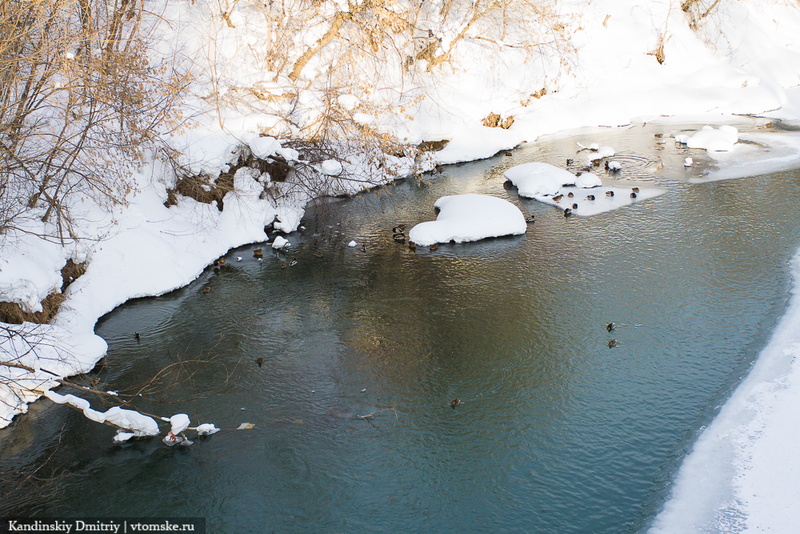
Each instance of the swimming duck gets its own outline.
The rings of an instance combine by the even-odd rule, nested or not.
[[[458,406],[462,404],[462,402],[460,398],[455,398],[450,402],[450,406],[454,409]]]
[[[285,262],[281,262],[280,267],[281,269],[285,269],[287,267],[287,263]]]
[[[606,324],[606,328],[609,332],[614,330],[616,325],[615,324],[614,322],[611,322]]]
[[[141,336],[140,335],[138,332],[134,332],[134,338],[138,341],[136,342],[140,341]]]
[[[366,247],[363,243],[361,246],[361,250],[362,252],[366,252]]]
[[[207,286],[203,288],[201,292],[204,294],[208,294],[210,292],[210,288],[211,287]]]
[[[608,347],[611,348],[616,346],[617,344],[617,340],[615,339],[611,339],[608,343]]]
[[[572,212],[573,211],[569,208],[565,208],[563,212],[563,214],[566,218],[567,217],[571,216]]]
[[[439,244],[437,243],[435,243],[429,246],[429,250],[434,251],[438,249],[439,248]]]
[[[323,258],[324,256],[324,254],[320,252],[316,252],[315,255],[318,258]]]
[[[535,222],[535,217],[534,215],[530,215],[526,217],[525,218],[526,223],[530,224]]]
[[[408,245],[409,247],[409,249],[414,250],[416,249],[416,243],[409,241]]]
[[[398,243],[405,243],[405,234],[403,233],[394,233],[393,236],[394,241]]]
[[[253,252],[254,257],[259,258],[263,257],[263,250],[261,249],[254,249]]]
[[[262,366],[264,362],[264,358],[262,357],[260,357],[256,359],[256,362],[260,368]]]
[[[298,263],[296,259],[292,259],[289,263],[289,267],[293,267],[294,266]]]

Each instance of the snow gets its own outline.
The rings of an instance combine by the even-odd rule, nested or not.
[[[452,68],[419,75],[419,80],[391,78],[368,81],[386,90],[359,91],[366,81],[358,78],[336,98],[342,108],[353,113],[352,120],[411,143],[448,139],[445,149],[429,156],[431,165],[482,159],[547,134],[591,126],[617,126],[655,120],[710,126],[676,140],[712,158],[717,167],[697,181],[728,179],[799,168],[800,134],[793,132],[740,133],[725,125],[743,114],[779,119],[789,126],[800,126],[800,7],[791,0],[753,0],[722,3],[696,27],[674,1],[566,0],[556,4],[568,30],[569,42],[530,57],[509,46],[488,47],[483,41],[467,39],[456,48]],[[60,270],[68,258],[88,262],[88,271],[66,290],[66,301],[51,325],[7,325],[10,336],[0,341],[0,353],[38,371],[4,368],[2,373],[24,387],[13,392],[7,383],[0,385],[0,426],[5,426],[44,390],[53,402],[74,403],[95,421],[105,417],[131,425],[136,431],[117,433],[116,441],[158,433],[157,425],[123,410],[98,413],[72,397],[53,392],[54,378],[90,371],[106,351],[106,343],[93,332],[96,320],[131,298],[163,294],[195,280],[211,262],[235,246],[266,241],[265,224],[287,234],[297,228],[310,197],[288,184],[274,183],[280,203],[258,197],[269,177],[237,172],[235,190],[224,197],[225,210],[184,198],[168,209],[163,204],[172,180],[164,168],[144,165],[135,175],[134,192],[111,212],[86,200],[71,206],[85,240],[63,244],[35,237],[53,230],[33,216],[19,230],[0,234],[0,301],[16,302],[29,311],[39,310],[41,299],[61,286]],[[791,306],[752,371],[699,440],[678,475],[673,494],[652,528],[656,532],[694,532],[715,528],[735,512],[744,531],[792,531],[800,518],[796,485],[800,457],[790,454],[798,440],[796,421],[800,399],[799,341],[791,328],[800,318],[798,259],[794,265],[796,284]],[[228,169],[243,144],[261,159],[274,155],[296,163],[300,154],[279,140],[298,134],[298,124],[315,124],[322,100],[312,89],[298,92],[282,75],[266,71],[267,34],[244,1],[230,8],[231,28],[222,21],[215,3],[175,0],[149,6],[174,28],[157,42],[159,58],[186,53],[199,76],[186,103],[186,114],[198,120],[168,139],[186,170],[213,175]],[[605,186],[590,172],[577,177],[562,169],[536,162],[510,169],[505,176],[517,186],[520,195],[561,207],[571,191],[579,206],[575,215],[590,215],[650,198],[660,191],[642,187],[634,200],[632,187]],[[420,243],[487,237],[493,224],[523,234],[519,214],[504,206],[497,221],[484,218],[464,232],[469,223],[440,217],[413,229],[408,237]],[[510,129],[483,127],[480,121],[491,111],[516,118]],[[325,32],[323,23],[301,30],[297,42],[312,44]],[[225,98],[251,89],[264,97],[256,102],[225,104]],[[393,112],[373,111],[368,105],[380,105],[382,95],[402,95]],[[38,357],[26,351],[20,333],[41,341]],[[314,69],[325,70],[327,58],[321,58],[302,75],[307,88]],[[318,170],[336,176],[338,168],[324,161]],[[664,63],[657,62],[653,48],[663,42]],[[272,245],[281,250],[288,240],[280,235]],[[595,144],[587,158],[599,157],[601,147]],[[530,93],[543,87],[547,93],[534,99]],[[446,44],[455,34],[441,36]]]
[[[418,245],[429,246],[434,244],[451,242],[460,243],[495,237],[524,234],[527,229],[527,224],[521,210],[506,200],[492,196],[475,194],[442,196],[433,205],[440,210],[436,220],[421,223],[414,226],[408,234],[409,240]]]
[[[505,171],[504,176],[517,187],[520,196],[533,199],[556,207],[563,210],[569,210],[569,215],[587,216],[611,211],[642,200],[653,198],[666,191],[656,188],[609,186],[604,187],[600,178],[592,173],[582,173],[579,177],[570,172],[546,163],[533,162],[515,166]]]
[[[182,414],[177,414],[170,417],[169,420],[171,427],[170,431],[174,434],[178,434],[182,432],[188,428],[190,424],[190,419],[187,414],[181,413]]]
[[[691,136],[684,135],[676,136],[676,141],[686,145],[690,148],[697,148],[706,150],[712,152],[728,152],[734,149],[734,145],[739,141],[738,131],[735,127],[728,125],[722,125],[717,128],[707,125],[698,132]]]
[[[201,436],[210,435],[220,431],[214,424],[210,423],[204,423],[197,426],[196,428],[197,434]]]
[[[52,390],[48,390],[43,394],[49,399],[58,404],[68,404],[83,412],[86,417],[93,421],[100,423],[109,423],[129,433],[130,437],[155,436],[159,434],[158,423],[152,418],[132,410],[123,409],[117,406],[110,408],[105,412],[101,412],[91,409],[89,401],[71,394],[62,395]],[[115,440],[121,439],[119,435]]]
[[[563,185],[574,185],[576,181],[576,176],[570,172],[546,163],[532,162],[512,167],[504,172],[504,177],[513,183],[517,188],[520,195],[532,199],[538,195],[556,195]]]
[[[282,236],[276,236],[272,244],[272,248],[276,250],[283,250],[291,246],[291,243],[287,239]]]

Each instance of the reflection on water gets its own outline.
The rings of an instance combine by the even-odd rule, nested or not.
[[[3,461],[28,470],[53,455],[42,475],[68,473],[49,483],[28,480],[24,490],[0,502],[0,515],[205,516],[212,532],[315,531],[329,532],[478,531],[624,532],[640,530],[663,502],[671,475],[695,435],[747,368],[786,304],[789,258],[800,242],[798,173],[788,173],[688,186],[684,168],[655,173],[684,159],[684,151],[654,135],[672,130],[647,126],[592,135],[615,148],[626,167],[612,179],[627,183],[650,183],[669,190],[665,195],[608,214],[572,219],[503,187],[502,170],[533,159],[559,165],[576,156],[575,139],[551,139],[487,161],[452,167],[422,185],[406,182],[357,199],[318,205],[291,240],[296,246],[285,258],[270,257],[258,264],[245,249],[231,253],[245,258],[170,295],[130,303],[103,319],[97,331],[109,340],[109,354],[98,377],[123,390],[145,382],[155,370],[181,360],[194,360],[158,383],[162,400],[181,399],[179,403],[141,402],[142,410],[166,415],[186,410],[197,422],[212,421],[225,430],[188,448],[165,448],[157,439],[113,447],[110,428],[91,423],[74,413],[40,402],[41,411],[0,433]],[[391,227],[431,219],[433,201],[441,195],[467,192],[488,193],[506,198],[537,218],[525,236],[412,251],[391,241]],[[44,486],[56,491],[46,500],[36,496]],[[234,430],[242,421],[255,424],[253,430]],[[281,268],[291,258],[297,266]]]

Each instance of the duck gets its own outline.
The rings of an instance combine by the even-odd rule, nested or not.
[[[534,215],[530,215],[526,217],[525,218],[525,222],[529,224],[534,223],[535,221],[535,217]]]
[[[405,234],[403,233],[396,233],[394,234],[393,235],[393,240],[398,243],[405,243]]]
[[[566,165],[569,166],[573,164],[574,163],[574,159],[572,158],[567,158],[566,161]]]
[[[617,341],[616,339],[612,339],[608,341],[608,347],[611,348],[616,346],[617,345]]]
[[[261,249],[254,249],[253,252],[254,257],[259,258],[263,257],[263,250]]]
[[[558,196],[553,197],[553,199],[555,202],[559,202],[563,197],[563,194],[556,195]]]
[[[454,408],[462,404],[462,402],[460,398],[454,398],[450,403],[451,408],[456,409]]]
[[[258,357],[256,360],[257,365],[260,367],[263,365],[264,361],[265,361],[263,357]]]
[[[635,193],[639,193],[640,191],[639,187],[633,187],[632,190]]]
[[[281,269],[285,269],[287,267],[287,263],[285,262],[281,262],[280,267]]]
[[[416,243],[409,241],[408,246],[410,250],[415,250],[416,248]]]
[[[293,266],[297,265],[298,262],[296,258],[293,258],[289,263],[289,267],[293,267]]]
[[[572,206],[572,210],[576,210],[578,209],[578,205],[577,203],[573,203]]]
[[[316,252],[315,255],[315,257],[320,258],[324,258],[324,254],[320,252]]]
[[[568,217],[572,215],[572,210],[569,208],[565,208],[563,212],[564,217]]]
[[[206,286],[200,291],[204,294],[206,294],[210,293],[210,289],[211,290],[210,286]]]
[[[139,332],[134,332],[134,338],[138,341],[140,341],[141,337]]]
[[[569,192],[567,196],[569,197],[567,198],[573,198],[574,196],[575,195],[571,192]]]
[[[223,257],[222,257],[217,260],[220,265],[224,265],[226,263],[226,259]]]
[[[242,256],[237,256],[236,259],[237,262],[241,262],[243,260]]]
[[[630,198],[634,199],[638,196],[636,192],[631,192],[630,194]]]
[[[429,246],[429,250],[434,251],[438,249],[439,248],[439,244],[438,243],[434,243]]]
[[[611,197],[615,196],[614,195],[614,192],[609,190],[610,191],[606,191],[606,196]]]
[[[361,250],[362,252],[366,252],[367,251],[366,249],[366,245],[362,244],[361,246]]]
[[[404,224],[399,224],[394,227],[393,226],[392,232],[396,234],[399,233],[404,233],[404,232],[406,225]]]
[[[586,199],[591,201],[595,200],[595,196],[590,194],[591,195],[587,195]]]
[[[610,332],[614,330],[616,325],[614,322],[611,322],[606,324],[606,330]]]

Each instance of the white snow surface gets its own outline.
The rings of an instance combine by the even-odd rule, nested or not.
[[[460,59],[451,69],[434,72],[419,81],[419,98],[403,112],[376,114],[360,105],[379,98],[379,92],[360,94],[358,82],[343,90],[338,100],[358,121],[412,142],[449,139],[434,163],[450,163],[483,158],[546,134],[591,126],[618,126],[670,116],[677,122],[719,125],[740,114],[762,115],[800,126],[800,7],[795,0],[754,0],[722,3],[694,29],[676,0],[564,0],[556,4],[567,25],[568,42],[532,59],[507,46],[488,47],[483,41],[467,39],[457,47]],[[35,373],[4,367],[3,375],[33,390],[56,387],[53,377],[88,372],[105,353],[106,343],[93,332],[96,320],[130,298],[162,294],[191,282],[211,262],[231,248],[265,240],[264,226],[278,218],[275,228],[288,233],[296,229],[309,198],[286,187],[278,204],[257,197],[268,177],[236,174],[236,191],[225,196],[225,211],[184,198],[169,209],[163,206],[171,181],[164,169],[145,165],[135,176],[136,191],[111,213],[87,201],[70,206],[86,239],[63,245],[35,237],[53,231],[33,216],[20,231],[0,235],[0,301],[18,302],[25,310],[38,311],[41,299],[61,285],[60,270],[68,258],[88,262],[88,271],[67,289],[65,303],[51,325],[8,325],[9,333],[23,332],[44,342],[35,356],[15,334],[0,341],[0,357],[37,369]],[[750,373],[702,435],[680,469],[672,495],[653,525],[653,532],[725,531],[731,522],[740,531],[792,532],[800,519],[799,491],[800,455],[794,454],[800,410],[800,371],[798,367],[800,306],[797,259],[792,304]],[[282,97],[293,89],[285,80],[263,70],[267,43],[257,17],[249,17],[248,2],[231,3],[232,28],[221,19],[217,3],[185,0],[153,1],[148,8],[170,22],[158,45],[161,58],[180,50],[207,76],[194,82],[185,115],[196,117],[196,125],[169,139],[188,169],[213,175],[227,168],[240,144],[263,158],[273,153],[294,161],[299,156],[276,139],[296,133],[280,118],[285,106],[296,105],[294,118],[312,123],[319,115],[319,99],[309,92],[292,103]],[[719,165],[707,179],[726,179],[799,167],[800,143],[795,132],[730,136],[718,144],[694,139]],[[0,426],[8,425],[37,395],[11,391],[6,383],[0,386]],[[252,90],[279,104],[261,110],[220,104],[216,97]],[[516,117],[511,129],[487,128],[480,124],[489,111]],[[564,190],[559,177],[545,189],[530,194],[555,196]],[[402,92],[399,81],[388,79],[373,84],[388,87],[386,94]],[[319,27],[301,36],[308,45],[319,39]],[[665,62],[657,62],[653,49],[662,41]],[[126,422],[140,430],[149,425],[134,419]],[[536,99],[529,93],[544,87],[548,93]],[[218,44],[217,54],[208,54],[210,42]],[[325,68],[324,57],[309,70]],[[201,68],[216,59],[213,70]],[[328,164],[320,170],[338,171]]]
[[[471,194],[445,196],[440,198],[433,205],[440,210],[436,220],[421,223],[414,226],[408,234],[409,240],[418,245],[429,246],[434,244],[451,242],[460,243],[480,240],[492,237],[524,234],[527,229],[527,224],[521,210],[506,200],[488,195]]]
[[[537,200],[564,210],[568,210],[571,215],[587,216],[606,212],[629,205],[635,202],[655,197],[666,191],[656,188],[649,188],[613,186],[603,186],[601,179],[593,173],[583,173],[577,176],[568,171],[546,163],[532,162],[515,166],[505,171],[503,175],[517,187],[520,196]]]

